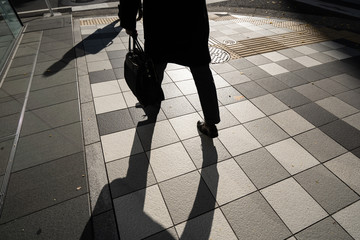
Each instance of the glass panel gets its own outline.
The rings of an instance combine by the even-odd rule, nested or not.
[[[0,0],[0,15],[1,13],[3,20],[4,18],[6,22],[14,37],[16,38],[20,32],[22,27],[21,24],[8,0]]]
[[[0,75],[4,65],[16,39],[21,32],[22,26],[14,10],[10,4],[8,0],[0,0]]]

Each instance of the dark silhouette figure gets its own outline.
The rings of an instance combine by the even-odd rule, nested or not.
[[[205,0],[185,0],[174,2],[170,2],[166,0],[151,1],[143,0],[143,11],[141,5],[141,0],[120,0],[119,16],[121,27],[125,28],[127,33],[133,37],[137,37],[136,22],[143,15],[143,20],[145,44],[145,53],[153,60],[155,67],[159,73],[164,71],[167,63],[173,63],[183,65],[189,67],[193,76],[199,96],[201,105],[204,115],[205,122],[198,122],[197,126],[200,132],[212,138],[218,137],[218,132],[216,126],[220,121],[219,110],[216,89],[211,71],[209,65],[211,59],[208,47],[209,31],[209,25],[207,9]],[[137,17],[138,12],[140,17]]]

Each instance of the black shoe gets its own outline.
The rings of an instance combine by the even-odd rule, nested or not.
[[[197,123],[197,127],[200,132],[209,137],[212,138],[218,137],[218,131],[215,124],[207,124],[206,122],[202,122],[198,121]]]

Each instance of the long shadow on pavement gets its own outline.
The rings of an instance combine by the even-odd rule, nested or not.
[[[148,237],[158,239],[174,240],[178,238],[173,228],[166,229],[145,212],[146,195],[150,168],[151,151],[147,153],[133,154],[127,159],[121,159],[129,162],[126,177],[113,180],[109,186],[105,186],[101,192],[98,199],[103,199],[103,194],[107,194],[110,186],[112,198],[115,198],[115,210],[117,226],[120,233],[120,239],[142,239]],[[201,216],[201,227],[197,221],[191,221],[187,222],[181,235],[181,239],[209,240],[216,204],[215,197],[205,198],[203,194],[209,192],[208,186],[206,185],[204,180],[200,177],[196,195],[191,212],[189,214],[188,219],[194,218],[204,213],[204,205],[208,209],[213,209]],[[151,106],[144,109],[148,119],[137,124],[136,131],[137,133],[141,127],[147,125],[147,137],[142,139],[141,146],[151,146],[156,121],[160,108]],[[217,162],[218,156],[213,140],[201,135],[201,145],[203,160],[202,166],[204,167]],[[216,196],[219,177],[216,166],[215,168],[210,168],[208,173],[212,176],[212,194]],[[110,234],[113,240],[114,234],[111,234],[104,229],[98,229],[94,226],[95,239],[109,239],[105,235]],[[131,153],[139,153],[139,139],[135,133]],[[83,236],[88,235],[93,223],[90,219],[84,231]],[[101,201],[98,201],[95,206],[93,212],[96,213],[101,206]]]
[[[45,71],[44,70],[43,76],[51,76],[57,73],[63,69],[73,60],[77,58],[92,54],[93,55],[98,53],[102,50],[108,46],[112,44],[113,40],[119,33],[122,29],[120,26],[116,27],[114,26],[120,21],[117,20],[107,25],[103,28],[97,30],[85,38],[80,42],[64,54],[62,58],[53,64]],[[101,41],[101,44],[92,44],[91,47],[84,47],[87,42],[92,40],[97,40]]]

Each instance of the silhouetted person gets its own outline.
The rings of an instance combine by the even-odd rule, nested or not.
[[[215,124],[220,122],[219,110],[216,90],[213,77],[209,65],[211,59],[208,47],[209,29],[209,24],[206,4],[205,0],[182,0],[178,1],[160,0],[143,0],[143,9],[142,11],[141,0],[120,0],[119,14],[121,27],[125,28],[127,33],[132,36],[137,36],[136,23],[143,15],[143,20],[145,44],[145,52],[153,60],[158,77],[161,82],[163,78],[163,74],[168,63],[174,63],[189,67],[195,82],[204,116],[205,122],[198,121],[197,126],[200,132],[212,138],[217,137],[218,132]]]

